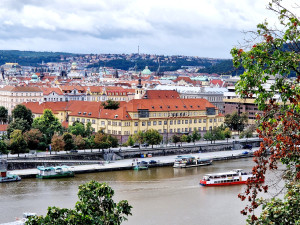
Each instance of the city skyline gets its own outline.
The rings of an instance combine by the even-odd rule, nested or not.
[[[1,49],[14,50],[47,51],[58,51],[76,53],[109,53],[128,54],[137,52],[139,47],[140,53],[153,54],[197,56],[216,58],[231,58],[230,49],[239,44],[237,40],[242,40],[242,31],[255,30],[256,25],[267,17],[271,25],[276,16],[266,9],[267,1],[258,0],[241,2],[216,0],[211,2],[189,0],[184,2],[180,1],[155,1],[147,2],[135,0],[95,1],[96,0],[80,1],[37,1],[33,0],[23,1],[9,1],[5,0],[0,2],[0,22],[1,30],[0,41]]]

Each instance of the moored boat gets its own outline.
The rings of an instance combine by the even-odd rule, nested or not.
[[[39,170],[39,174],[36,176],[37,178],[46,179],[57,178],[74,177],[74,173],[69,166],[67,166],[63,165],[65,166],[48,167],[40,166],[36,168]]]
[[[176,168],[185,168],[192,167],[203,166],[212,164],[212,160],[210,159],[205,159],[197,158],[193,156],[177,156],[177,158],[175,160],[173,167]]]
[[[146,162],[142,162],[137,164],[132,168],[135,170],[147,170],[148,168],[148,164]]]
[[[17,175],[11,174],[8,172],[7,171],[7,161],[3,159],[1,159],[0,162],[0,183],[9,182],[14,182],[22,180],[20,179],[22,178]]]
[[[205,186],[222,186],[231,185],[246,184],[249,178],[250,180],[253,176],[253,174],[249,172],[245,172],[241,169],[237,169],[230,171],[221,173],[207,174],[202,177],[204,178],[200,180],[200,185]],[[263,180],[258,181],[261,182],[263,182]]]
[[[17,175],[7,173],[7,171],[1,171],[0,174],[0,183],[9,182],[14,182],[22,180],[20,179],[22,178]]]

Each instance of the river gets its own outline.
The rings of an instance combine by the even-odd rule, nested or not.
[[[14,183],[4,183],[0,184],[0,223],[14,221],[16,217],[21,217],[23,212],[35,212],[38,214],[45,214],[48,206],[54,206],[72,208],[77,200],[77,195],[78,185],[82,184],[91,180],[95,180],[101,182],[107,182],[115,191],[115,201],[119,201],[125,199],[133,206],[132,214],[124,224],[131,225],[165,225],[169,224],[176,225],[187,224],[191,225],[202,224],[217,225],[221,224],[234,225],[245,224],[246,217],[240,214],[240,210],[245,206],[245,202],[241,202],[237,197],[238,193],[243,192],[245,185],[214,187],[203,187],[199,185],[199,181],[202,176],[207,173],[223,172],[233,169],[241,168],[247,171],[251,171],[253,163],[251,158],[245,158],[236,160],[217,162],[213,162],[214,165],[195,168],[177,169],[170,167],[150,168],[149,170],[139,171],[130,170],[85,174],[78,175],[74,178],[46,180],[34,179],[24,179],[20,182]]]

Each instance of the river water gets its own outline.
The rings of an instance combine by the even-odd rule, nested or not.
[[[241,168],[247,171],[251,171],[253,163],[251,158],[219,162],[213,162],[214,165],[195,168],[179,169],[170,167],[150,168],[149,170],[137,171],[130,170],[85,174],[77,175],[73,178],[46,180],[34,179],[24,179],[20,182],[14,183],[4,183],[0,184],[0,223],[14,221],[16,217],[20,217],[23,212],[35,212],[38,214],[45,214],[48,206],[56,206],[60,207],[73,208],[77,199],[78,185],[82,184],[91,180],[95,180],[101,182],[107,182],[115,191],[115,201],[119,201],[125,199],[133,206],[132,214],[124,224],[131,225],[180,225],[185,224],[194,225],[199,224],[220,225],[218,224],[234,225],[245,224],[246,217],[240,214],[240,210],[245,206],[245,202],[241,202],[237,197],[238,193],[243,192],[245,185],[214,187],[203,187],[199,185],[199,181],[202,176],[207,173],[223,172],[233,169]]]

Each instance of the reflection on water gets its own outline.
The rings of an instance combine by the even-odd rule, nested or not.
[[[143,225],[158,224],[225,224],[230,225],[245,224],[245,217],[241,216],[239,212],[245,204],[237,198],[237,194],[243,191],[245,186],[215,187],[203,187],[199,185],[199,181],[203,174],[227,171],[233,169],[242,168],[250,172],[253,165],[251,158],[221,162],[214,162],[212,166],[207,166],[183,169],[168,167],[151,168],[147,170],[136,171],[134,170],[107,172],[76,175],[76,178],[55,179],[51,180],[31,179],[25,179],[17,183],[10,183],[0,184],[0,210],[1,214],[0,218],[0,222],[6,222],[14,220],[15,217],[21,216],[23,212],[35,212],[39,214],[45,214],[48,206],[54,206],[72,208],[77,200],[78,185],[79,185],[91,180],[95,180],[101,182],[107,182],[115,191],[115,200],[119,201],[126,198],[133,207],[133,214],[125,224]]]

